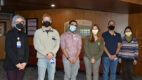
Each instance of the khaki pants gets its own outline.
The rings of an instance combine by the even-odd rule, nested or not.
[[[63,62],[65,75],[64,76],[64,80],[76,80],[76,79],[78,72],[78,71],[80,67],[80,61],[78,59],[75,64],[71,63],[70,62],[70,61],[65,58],[63,58]]]
[[[92,80],[92,72],[93,74],[93,80],[99,80],[99,68],[101,59],[97,60],[93,65],[87,57],[84,57],[84,61],[86,70],[86,80]]]

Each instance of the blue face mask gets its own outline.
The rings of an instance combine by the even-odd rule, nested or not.
[[[72,32],[76,31],[76,26],[72,25],[70,27],[70,31]]]

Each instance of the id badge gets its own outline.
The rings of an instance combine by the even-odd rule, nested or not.
[[[55,64],[55,60],[53,59],[51,59],[50,62],[50,64]]]
[[[56,38],[54,37],[51,39],[55,42],[56,42]]]
[[[117,61],[118,59],[119,58],[114,58],[113,61]]]
[[[17,48],[21,48],[21,41],[17,41]]]

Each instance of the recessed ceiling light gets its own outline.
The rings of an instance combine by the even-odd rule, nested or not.
[[[51,7],[54,8],[55,6],[55,4],[51,4]]]

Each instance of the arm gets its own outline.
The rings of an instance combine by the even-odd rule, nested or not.
[[[135,60],[138,60],[138,53],[139,55],[138,46],[138,41],[135,46],[136,50],[135,48]]]
[[[17,57],[15,52],[13,51],[12,44],[13,43],[11,39],[12,39],[11,35],[12,37],[11,33],[8,32],[6,36],[5,44],[5,48],[7,59],[8,57],[15,66],[20,62],[17,61]]]
[[[105,41],[107,40],[104,32],[102,35],[102,36],[104,40],[104,49],[105,53],[107,54],[110,59],[111,55],[107,49],[107,47],[105,45],[106,44]]]
[[[40,36],[37,31],[36,33],[35,31],[34,38],[34,46],[37,51],[41,54],[45,56],[48,54],[46,53],[49,53],[47,50],[46,51],[42,45],[41,46],[40,40]]]
[[[27,36],[25,38],[25,62],[28,63],[29,53],[29,47],[28,43]]]
[[[78,59],[79,56],[81,51],[82,45],[82,40],[81,35],[78,41],[78,50],[76,55],[76,59]]]
[[[81,51],[81,49],[78,49],[77,53],[75,58],[78,59]]]
[[[133,64],[136,65],[137,63],[139,51],[138,53],[138,42],[136,42],[135,47],[136,48],[135,51],[134,55],[135,53],[135,58]]]
[[[25,51],[25,61],[24,59],[23,63],[18,64],[17,66],[19,69],[20,70],[25,69],[26,66],[28,62],[29,54],[29,47],[27,37],[26,35],[24,39]]]
[[[79,57],[81,50],[82,44],[82,40],[81,36],[78,37],[80,37],[78,41],[78,45],[76,46],[78,46],[78,50],[76,55],[72,62],[73,63],[75,64],[76,62],[79,58]]]
[[[88,43],[88,38],[86,36],[84,44],[84,49],[86,56],[86,58],[87,56],[90,61],[92,57],[90,57],[92,56],[88,54],[89,50]]]
[[[95,58],[95,60],[98,60],[102,55],[104,51],[104,43],[101,43],[99,53]]]
[[[105,53],[109,56],[110,59],[111,55],[107,49],[105,45],[104,48]]]
[[[121,47],[121,43],[119,42],[117,47],[116,54],[117,55],[118,55]]]
[[[68,57],[69,59],[69,56],[65,48],[62,48],[63,53],[67,59]]]
[[[119,35],[118,38],[119,36],[117,47],[116,54],[114,55],[118,55],[121,48],[122,41],[120,33]]]
[[[52,52],[55,57],[58,50],[59,50],[60,42],[60,37],[58,32],[56,32],[55,36],[56,34],[56,42],[57,40],[56,45],[52,51]]]
[[[61,44],[62,51],[66,58],[69,58],[69,56],[65,48],[66,48],[65,39],[64,40],[64,35],[61,35],[61,42],[60,40]]]

